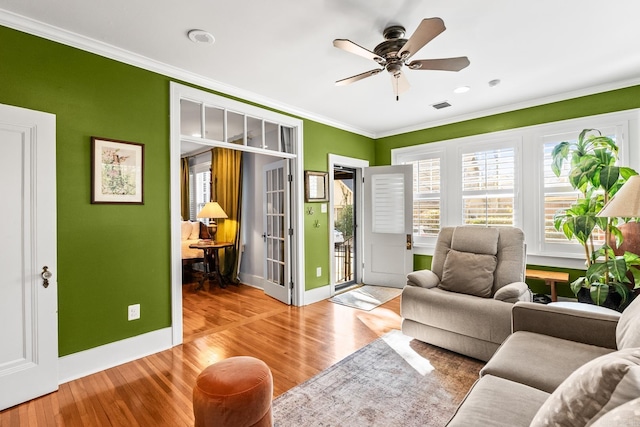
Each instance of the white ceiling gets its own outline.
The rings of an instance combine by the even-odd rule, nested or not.
[[[431,0],[271,0],[267,1],[227,0],[93,0],[0,0],[0,23],[128,62],[295,114],[373,137],[377,137],[640,83],[640,24],[640,2],[636,0],[546,0],[528,1],[502,0]],[[332,47],[334,38],[346,38],[371,50],[383,40],[382,30],[391,23],[405,26],[409,37],[423,18],[442,17],[448,29],[414,55],[412,59],[468,56],[472,65],[459,72],[404,70],[412,87],[396,102],[387,72],[345,86],[335,87],[334,81],[377,68],[374,62]],[[186,37],[190,29],[203,29],[215,35],[214,45],[195,44]],[[435,111],[430,105],[446,100],[453,106]],[[455,95],[452,89],[467,84],[472,91]],[[494,78],[503,82],[493,89],[487,85]]]

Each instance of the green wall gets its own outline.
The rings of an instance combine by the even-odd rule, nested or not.
[[[376,140],[376,159],[377,165],[387,165],[391,163],[391,149],[475,135],[581,117],[631,109],[640,108],[640,86],[625,88],[524,109],[479,118],[387,137]],[[424,255],[414,255],[414,270],[430,267],[432,257]],[[529,266],[533,268],[554,271],[568,271],[571,281],[584,274],[584,270],[566,269],[559,269],[543,266]],[[549,293],[548,287],[541,281],[530,281],[533,292]],[[572,297],[574,296],[567,285],[557,285],[558,295]]]
[[[171,326],[169,127],[169,84],[171,78],[0,26],[0,103],[53,113],[57,116],[57,192],[59,352],[61,356]],[[145,144],[144,205],[90,205],[90,136],[97,136]],[[305,152],[305,169],[326,170],[328,152],[374,160],[374,143],[371,139],[306,120],[304,124]],[[328,283],[328,231],[326,214],[318,230],[305,221],[307,265],[308,289]],[[141,320],[127,322],[127,305],[141,303]],[[315,265],[323,267],[323,277],[315,278]]]
[[[328,171],[328,154],[331,153],[370,161],[371,166],[375,164],[375,149],[373,139],[313,122],[304,122],[305,141],[304,158],[304,170]],[[305,288],[308,290],[328,285],[330,281],[329,272],[329,213],[321,213],[321,203],[305,203]],[[322,273],[320,277],[316,277],[316,267],[322,267]],[[313,215],[308,214],[309,207],[313,210]]]

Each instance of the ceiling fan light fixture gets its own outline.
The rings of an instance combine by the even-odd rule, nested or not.
[[[470,86],[461,86],[454,89],[453,93],[460,94],[468,92],[471,89]]]
[[[208,32],[203,30],[193,29],[187,33],[188,37],[192,42],[196,43],[209,44],[214,44],[215,40],[214,36]]]

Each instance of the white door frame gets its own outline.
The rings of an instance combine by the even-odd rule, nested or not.
[[[56,209],[56,116],[52,114],[8,105],[0,105],[3,139],[2,148],[8,162],[3,165],[3,178],[10,182],[12,187],[3,203],[18,203],[9,207],[13,212],[1,215],[5,225],[15,229],[5,236],[14,245],[4,249],[13,253],[4,256],[2,296],[11,305],[2,328],[10,333],[2,334],[3,346],[0,370],[0,411],[58,389],[58,351]],[[44,266],[48,267],[50,275],[46,286],[43,276]]]
[[[304,305],[305,290],[304,285],[304,219],[303,150],[303,124],[302,120],[267,110],[170,81],[170,211],[171,249],[171,279],[172,343],[175,347],[183,342],[182,281],[182,266],[180,242],[180,223],[181,219],[180,202],[180,146],[181,142],[180,127],[180,99],[187,98],[214,105],[224,105],[228,108],[290,126],[296,130],[296,138],[295,154],[272,152],[265,150],[254,150],[250,147],[242,147],[244,151],[250,151],[291,159],[291,173],[293,177],[291,196],[292,200],[291,225],[294,231],[292,242],[292,276],[294,282],[293,295],[293,305],[300,306]],[[239,149],[237,145],[209,140],[193,138],[184,138],[203,145],[216,146]]]
[[[336,283],[335,276],[335,251],[334,232],[335,220],[333,216],[334,208],[334,180],[333,171],[335,166],[342,166],[355,169],[354,187],[356,187],[354,204],[356,215],[355,219],[356,227],[354,240],[357,248],[356,257],[354,260],[354,273],[357,281],[362,281],[362,269],[363,261],[362,257],[363,239],[361,223],[363,219],[363,187],[362,183],[363,169],[369,166],[369,161],[361,159],[342,156],[334,154],[328,154],[329,188],[329,252],[330,266],[329,270],[330,278],[330,295],[334,296]]]

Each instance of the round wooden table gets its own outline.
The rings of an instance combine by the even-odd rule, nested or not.
[[[234,244],[230,242],[213,242],[207,242],[197,243],[189,245],[190,248],[203,250],[204,254],[204,273],[196,289],[197,290],[203,289],[204,282],[207,280],[211,281],[211,278],[215,278],[221,288],[225,288],[226,284],[220,271],[219,254],[219,250],[225,248],[234,246]]]

